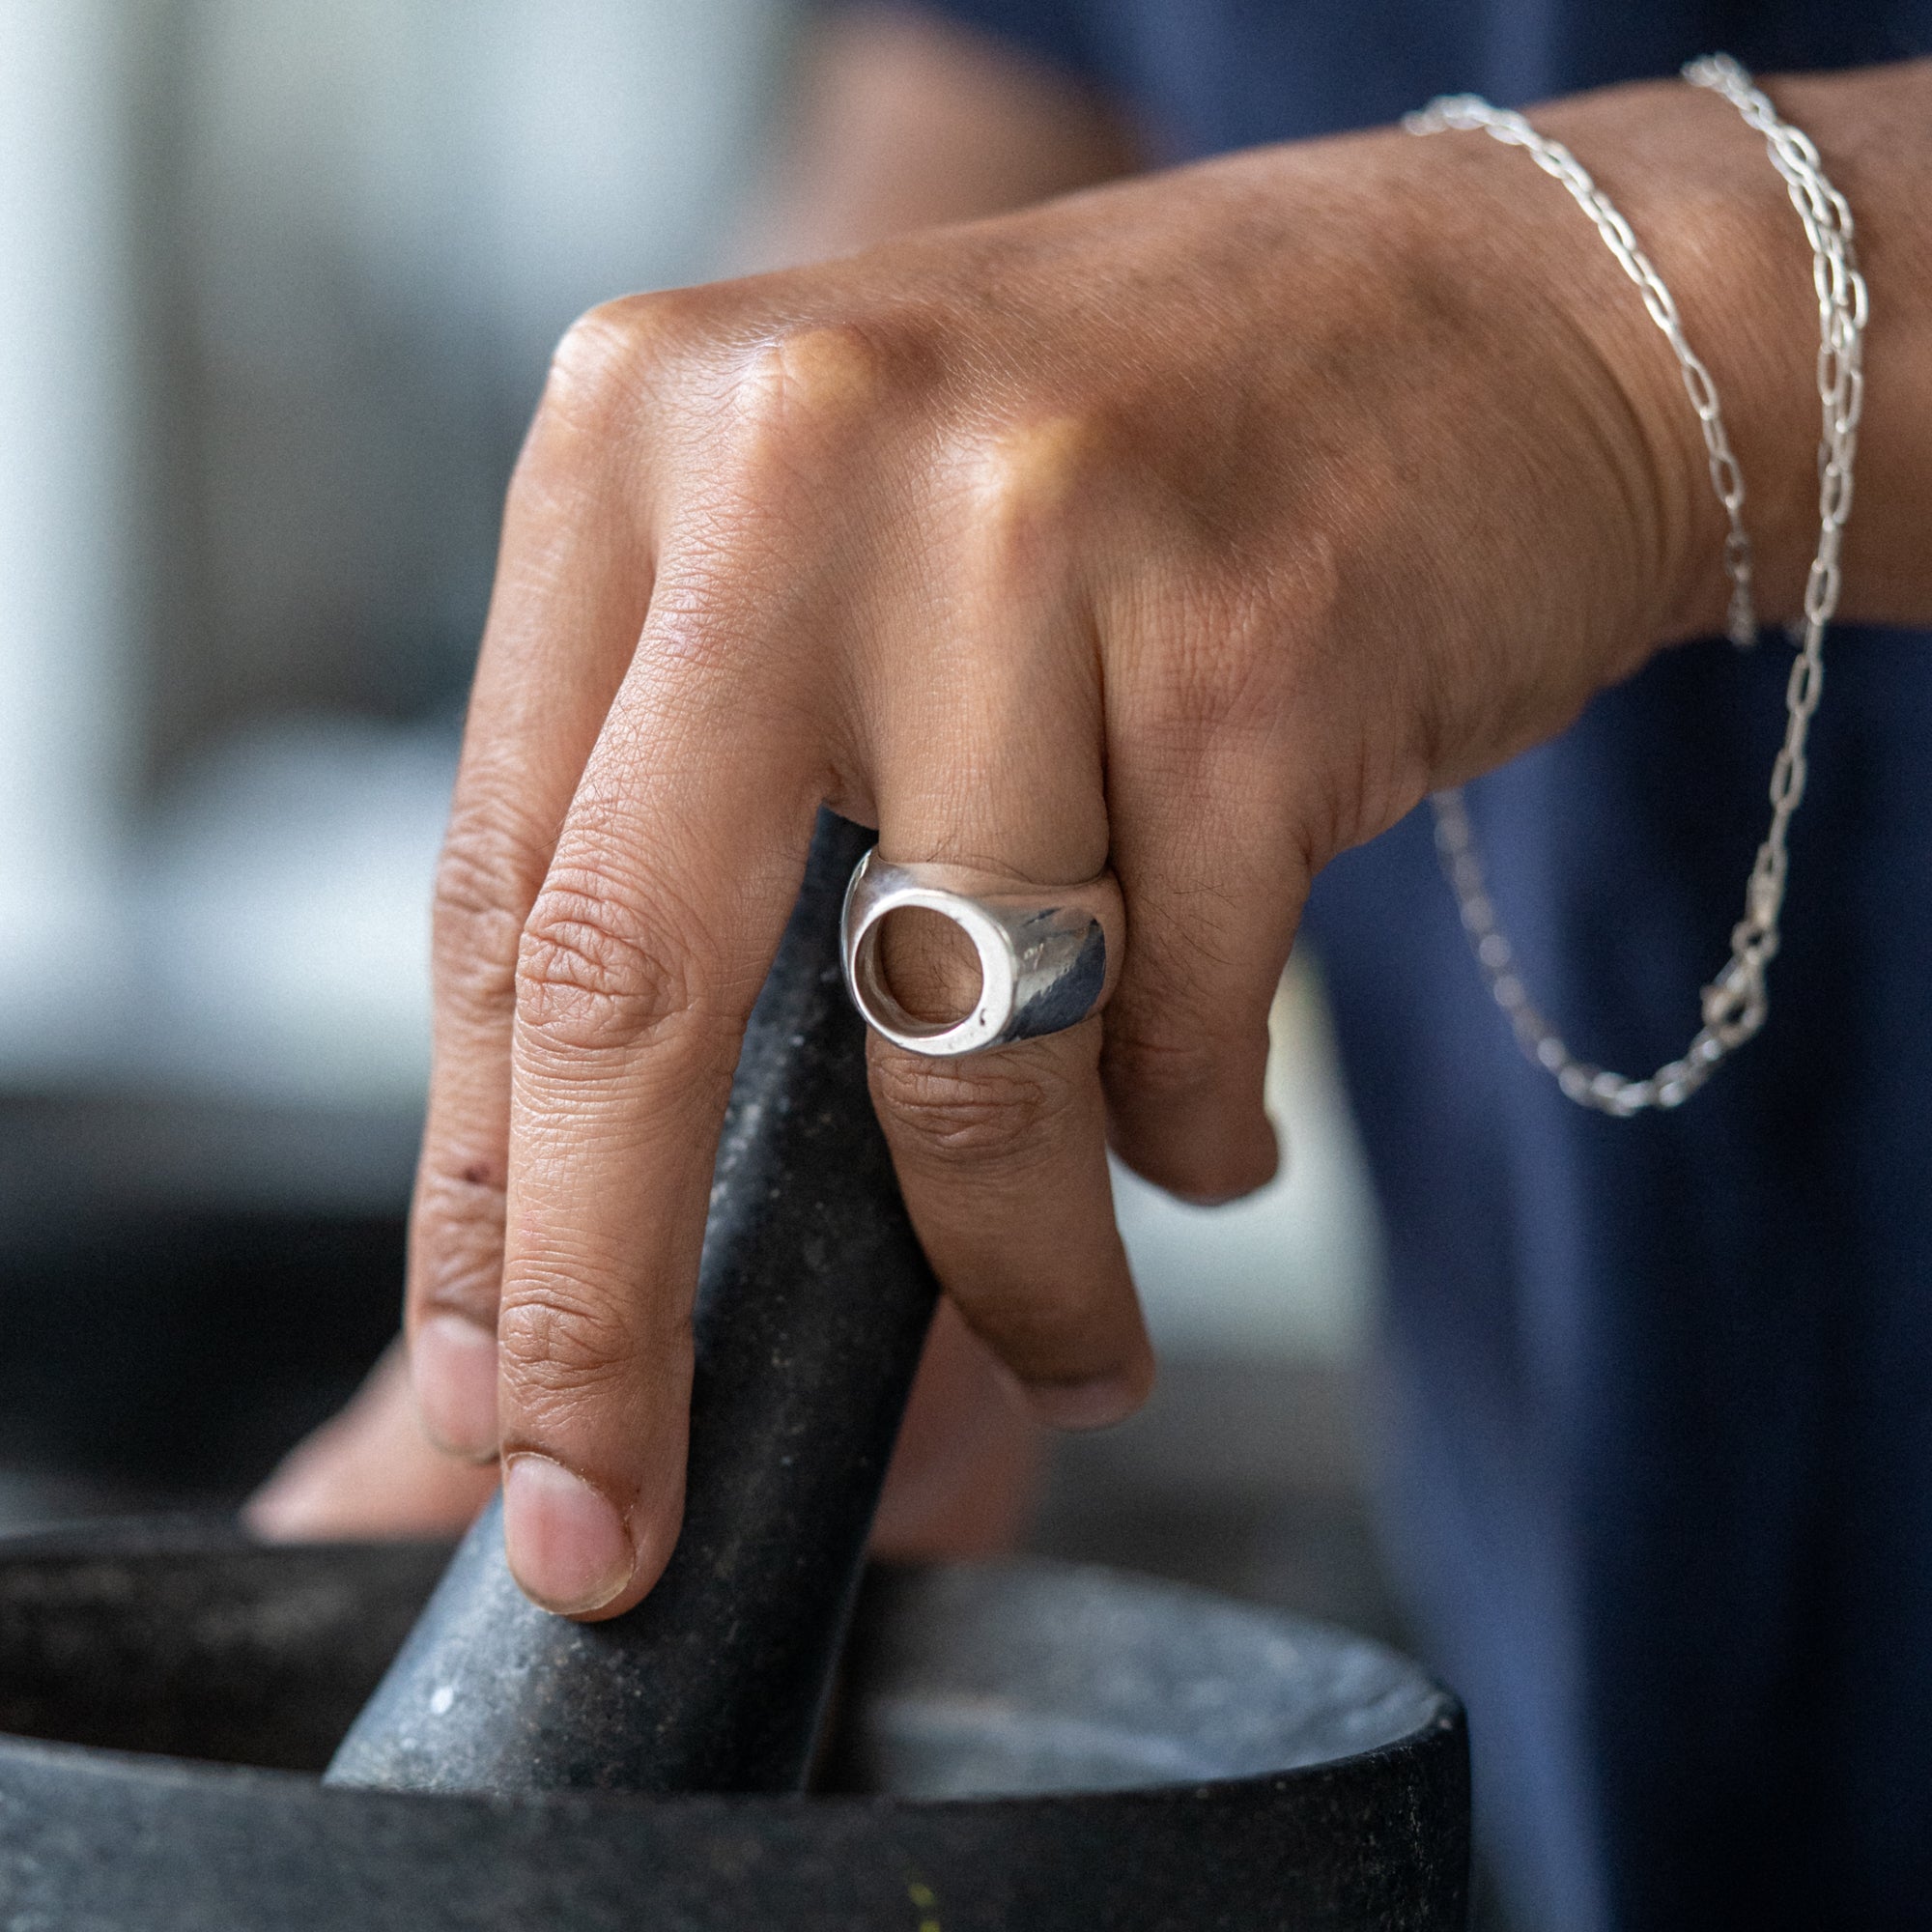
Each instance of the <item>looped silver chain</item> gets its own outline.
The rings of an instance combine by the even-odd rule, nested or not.
[[[1852,213],[1807,137],[1785,122],[1741,66],[1724,54],[1689,63],[1685,80],[1726,98],[1765,139],[1811,246],[1820,328],[1817,384],[1821,412],[1819,541],[1804,594],[1804,628],[1786,688],[1787,722],[1769,787],[1772,818],[1747,884],[1745,915],[1732,929],[1730,959],[1701,995],[1701,1025],[1683,1055],[1639,1080],[1580,1061],[1531,1001],[1490,896],[1466,805],[1459,788],[1435,794],[1436,845],[1475,957],[1526,1055],[1553,1074],[1563,1094],[1577,1103],[1619,1118],[1680,1105],[1705,1083],[1721,1060],[1759,1033],[1768,1014],[1767,970],[1777,950],[1788,870],[1787,827],[1805,790],[1807,732],[1822,693],[1824,637],[1840,598],[1842,534],[1851,508],[1858,425],[1863,402],[1862,339],[1868,313],[1868,292],[1856,265]],[[1677,353],[1687,390],[1704,433],[1714,487],[1730,520],[1723,561],[1732,586],[1729,632],[1740,645],[1751,642],[1749,543],[1742,523],[1744,485],[1723,431],[1714,384],[1683,339],[1675,305],[1623,219],[1565,148],[1537,134],[1524,119],[1466,95],[1440,99],[1404,123],[1413,133],[1477,128],[1508,145],[1521,146],[1578,201],[1644,297],[1646,308]]]
[[[1674,298],[1637,242],[1628,222],[1565,146],[1540,134],[1520,113],[1497,109],[1478,96],[1439,97],[1424,109],[1405,117],[1403,127],[1412,134],[1481,130],[1504,145],[1524,149],[1538,167],[1560,183],[1594,223],[1607,247],[1639,291],[1648,314],[1668,342],[1678,361],[1684,388],[1701,426],[1712,486],[1729,521],[1722,560],[1732,590],[1726,628],[1733,643],[1747,649],[1757,641],[1752,590],[1752,550],[1744,519],[1745,482],[1726,434],[1715,382],[1687,340]]]

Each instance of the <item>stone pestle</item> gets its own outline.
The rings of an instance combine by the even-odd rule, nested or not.
[[[847,880],[873,835],[822,812],[797,905],[750,1024],[718,1158],[696,1301],[688,1492],[682,1534],[662,1581],[636,1610],[607,1622],[581,1626],[533,1607],[513,1583],[503,1553],[499,1504],[472,1527],[393,1664],[339,1747],[326,1778],[331,1784],[502,1795],[568,1787],[639,1791],[781,1791],[802,1789],[859,1577],[872,1515],[934,1304],[935,1284],[909,1225],[867,1094],[863,1029],[840,981],[838,919]]]

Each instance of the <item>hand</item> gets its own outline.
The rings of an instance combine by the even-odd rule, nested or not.
[[[294,1447],[243,1507],[242,1520],[249,1530],[270,1542],[320,1542],[454,1538],[463,1532],[494,1492],[498,1475],[494,1464],[468,1463],[441,1453],[424,1435],[415,1413],[404,1350],[399,1343],[385,1350],[348,1406]]]
[[[1006,1553],[1018,1543],[1039,1471],[1040,1434],[1001,1379],[990,1356],[949,1305],[942,1304],[930,1332],[881,1497],[870,1542],[873,1555],[891,1561],[964,1560]],[[386,1349],[349,1406],[296,1445],[242,1509],[248,1529],[270,1543],[456,1538],[468,1527],[497,1487],[496,1464],[456,1460],[431,1443],[420,1426],[402,1346]]]
[[[1128,955],[1107,1014],[1054,1038],[946,1064],[872,1046],[872,1087],[916,1226],[952,1300],[1051,1422],[1097,1425],[1127,1412],[1148,1388],[1151,1359],[1111,1210],[1105,1143],[1155,1182],[1201,1201],[1243,1193],[1276,1165],[1262,1095],[1268,1005],[1313,873],[1421,799],[1551,732],[1662,641],[1721,620],[1720,528],[1672,360],[1606,251],[1562,192],[1492,142],[1379,134],[1241,156],[780,275],[624,301],[593,312],[565,338],[515,478],[437,900],[437,1059],[412,1241],[408,1328],[420,1408],[442,1444],[504,1463],[510,1562],[535,1600],[575,1616],[615,1615],[644,1595],[671,1550],[679,1520],[694,1284],[718,1129],[743,1026],[791,904],[817,806],[876,825],[887,857],[958,861],[1042,885],[1116,870],[1127,902]],[[1763,155],[1737,143],[1737,243],[1725,260],[1659,184],[1688,178],[1678,90],[1637,89],[1573,105],[1543,124],[1594,157],[1671,281],[1695,339],[1726,279],[1792,243]],[[1747,474],[1770,473],[1750,384],[1804,395],[1804,308],[1725,400]],[[1763,576],[1776,601],[1787,542],[1803,516],[1772,501]]]

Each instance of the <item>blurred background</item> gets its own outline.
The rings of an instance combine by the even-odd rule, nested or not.
[[[233,1503],[350,1390],[396,1326],[404,1213],[427,1065],[427,900],[507,474],[555,337],[594,300],[734,267],[784,165],[785,100],[806,22],[785,0],[4,0],[0,8],[0,1520],[15,1524],[112,1508]],[[1374,1216],[1334,1066],[1316,966],[1298,957],[1277,1004],[1271,1096],[1290,1152],[1286,1179],[1233,1209],[1189,1210],[1118,1176],[1120,1211],[1165,1365],[1160,1394],[1136,1423],[1056,1450],[1033,1533],[1041,1548],[1182,1575],[1384,1631],[1392,1621],[1361,1508],[1358,1378],[1378,1264]]]

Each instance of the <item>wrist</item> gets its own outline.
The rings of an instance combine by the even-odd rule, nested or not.
[[[1686,339],[1709,371],[1746,488],[1743,519],[1752,546],[1753,590],[1759,623],[1788,622],[1798,614],[1816,534],[1818,412],[1815,367],[1817,329],[1808,247],[1762,142],[1725,103],[1674,81],[1613,90],[1538,108],[1532,117],[1541,130],[1572,147],[1629,222],[1677,303]],[[1637,288],[1622,277],[1615,300],[1579,304],[1577,318],[1615,375],[1649,455],[1659,566],[1647,615],[1654,645],[1724,632],[1731,590],[1722,563],[1729,520],[1713,485],[1704,432],[1670,347],[1648,315]]]
[[[1669,81],[1579,98],[1536,111],[1537,125],[1574,146],[1642,240],[1679,304],[1688,337],[1712,373],[1747,487],[1760,621],[1792,624],[1801,615],[1806,570],[1818,539],[1818,316],[1807,240],[1763,140],[1726,102],[1706,92]],[[1827,172],[1853,209],[1860,264],[1872,292],[1873,323],[1866,341],[1867,396],[1860,436],[1857,507],[1845,538],[1843,616],[1857,621],[1923,622],[1932,617],[1932,576],[1921,532],[1932,476],[1932,62],[1855,73],[1762,81],[1780,112],[1817,143]],[[1660,335],[1633,299],[1599,320],[1623,345],[1615,357],[1656,456],[1666,555],[1659,641],[1720,632],[1727,590],[1719,568],[1726,523],[1708,479],[1700,429]]]

